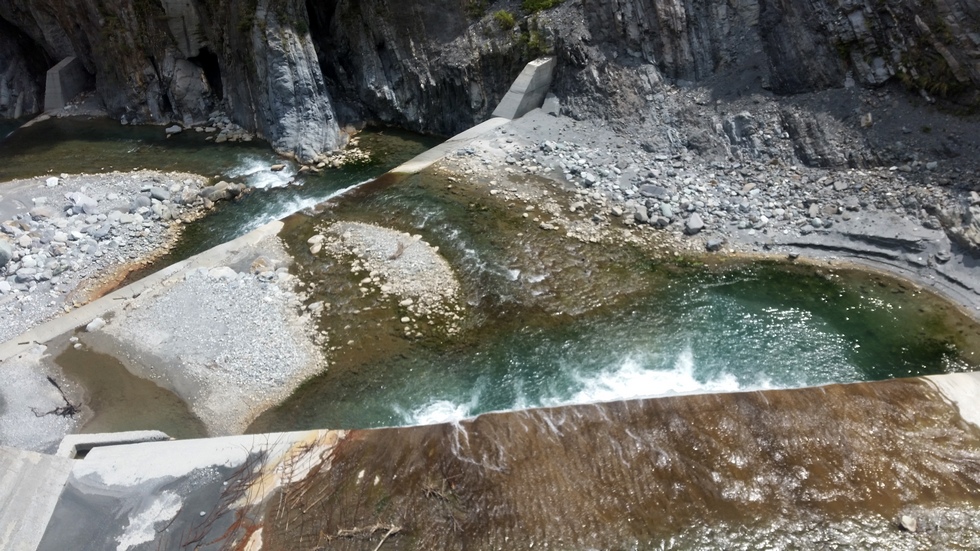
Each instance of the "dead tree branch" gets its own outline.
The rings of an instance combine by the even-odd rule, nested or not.
[[[37,418],[49,415],[54,415],[62,417],[72,417],[80,411],[80,406],[71,403],[63,389],[60,386],[52,377],[47,376],[47,380],[59,391],[65,403],[65,406],[59,406],[47,412],[42,413],[36,408],[32,407],[31,409]]]

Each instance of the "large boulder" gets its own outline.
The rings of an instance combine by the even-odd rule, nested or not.
[[[11,243],[3,239],[0,239],[0,267],[4,267],[11,260],[13,256],[13,248]]]
[[[689,235],[694,235],[700,232],[705,226],[703,220],[699,214],[696,212],[691,214],[687,221],[685,225],[685,232]]]
[[[71,192],[65,195],[71,203],[73,210],[77,213],[92,214],[96,214],[98,203],[96,200],[80,192]]]

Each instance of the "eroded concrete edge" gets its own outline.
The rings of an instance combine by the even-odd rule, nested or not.
[[[958,373],[922,377],[934,385],[941,394],[958,409],[962,418],[980,429],[980,373],[976,372]]]

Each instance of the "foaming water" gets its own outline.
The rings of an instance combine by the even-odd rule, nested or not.
[[[285,187],[294,183],[297,172],[295,166],[291,162],[277,163],[283,165],[282,170],[272,171],[273,161],[267,156],[263,157],[248,155],[242,158],[236,166],[224,173],[227,177],[240,180],[249,186],[258,189],[272,189]]]
[[[705,380],[697,377],[695,373],[695,362],[692,347],[686,346],[677,357],[673,367],[667,370],[654,368],[639,359],[631,357],[617,365],[594,374],[573,372],[572,395],[545,399],[542,404],[550,406],[604,402],[626,399],[646,398],[685,394],[732,392],[743,390],[768,388],[769,384],[765,381],[752,385],[741,385],[734,374],[724,372]]]
[[[488,304],[493,308],[508,307],[499,318],[490,318],[466,345],[413,348],[412,353],[386,358],[384,366],[344,373],[341,380],[317,388],[314,405],[292,405],[275,430],[322,426],[353,428],[412,425],[459,421],[484,413],[656,397],[802,387],[873,380],[969,369],[949,342],[925,335],[922,328],[937,322],[927,308],[906,302],[888,286],[839,284],[823,277],[768,268],[696,274],[677,279],[650,294],[637,295],[619,307],[583,315],[565,316],[559,324],[548,311],[535,316],[510,307],[508,296],[520,301],[520,288],[534,290],[539,269],[493,268],[501,263],[470,240],[446,232],[441,243],[447,248],[457,242],[456,267],[472,261],[466,249],[472,249],[489,262],[471,265],[492,285],[500,285],[502,299]],[[487,308],[487,302],[477,298],[472,309]]]
[[[399,409],[398,410],[408,425],[429,425],[454,422],[473,417],[474,413],[472,400],[468,403],[457,403],[447,400],[437,400],[419,407],[409,412]]]
[[[529,399],[524,380],[503,382],[508,388],[511,402],[503,407],[492,408],[480,398],[488,381],[481,379],[479,386],[467,395],[455,400],[447,398],[434,400],[422,406],[411,409],[396,405],[397,424],[409,426],[462,421],[488,411],[518,411],[530,408],[565,406],[691,394],[718,393],[768,389],[773,388],[773,382],[763,374],[753,380],[741,381],[735,374],[722,371],[706,377],[697,370],[692,346],[686,345],[674,358],[673,365],[669,366],[664,354],[651,355],[633,354],[598,370],[589,366],[565,366],[555,380],[545,383],[543,392],[536,388],[530,392],[536,397]]]
[[[295,213],[315,206],[343,195],[368,183],[373,182],[371,178],[333,191],[327,190],[315,191],[309,195],[272,195],[266,198],[264,211],[251,218],[248,222],[241,226],[241,232],[246,233],[273,221],[278,220]]]

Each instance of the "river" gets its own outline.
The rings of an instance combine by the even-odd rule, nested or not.
[[[337,338],[347,338],[344,327],[358,326],[358,340],[385,343],[333,358],[332,367],[254,423],[252,431],[395,426],[453,421],[487,412],[668,395],[809,386],[971,370],[977,365],[980,329],[947,303],[900,281],[859,271],[822,269],[779,263],[730,262],[708,267],[697,261],[656,260],[632,246],[610,248],[565,240],[545,232],[523,234],[518,214],[450,185],[446,178],[425,174],[343,200],[323,215],[294,215],[283,236],[298,251],[320,221],[344,218],[378,224],[420,235],[439,249],[460,276],[469,311],[460,336],[413,341],[391,336],[397,311],[354,293],[358,278],[335,266],[308,265],[301,255],[294,270],[322,290],[319,298],[335,305],[323,328]],[[124,127],[111,121],[55,119],[16,132],[3,143],[0,178],[134,168],[187,171],[246,183],[260,189],[188,226],[174,250],[141,274],[164,267],[377,176],[433,145],[437,140],[392,130],[364,132],[359,141],[372,160],[314,175],[297,175],[293,166],[279,173],[267,169],[279,160],[262,142],[213,144],[201,133],[187,132],[167,138],[159,127]]]
[[[685,255],[667,258],[635,245],[609,246],[567,239],[555,232],[527,231],[522,212],[444,175],[427,171],[392,186],[380,185],[338,198],[331,209],[290,215],[281,236],[296,260],[291,270],[333,307],[320,326],[335,341],[355,343],[331,358],[330,367],[255,421],[248,431],[415,426],[407,431],[367,432],[350,443],[322,476],[359,481],[366,469],[390,472],[389,452],[406,459],[401,471],[371,491],[338,492],[314,524],[286,523],[285,532],[302,538],[305,529],[370,521],[398,504],[438,527],[423,537],[446,543],[471,529],[490,535],[479,547],[563,541],[582,547],[702,549],[880,544],[911,549],[889,522],[901,506],[923,504],[926,517],[958,525],[961,536],[974,529],[974,507],[932,508],[934,485],[969,503],[969,484],[955,469],[972,444],[950,426],[951,414],[922,383],[897,381],[876,391],[859,385],[828,387],[836,402],[814,391],[732,394],[736,391],[793,388],[974,370],[980,362],[980,327],[949,303],[905,281],[845,267]],[[189,256],[378,175],[430,146],[436,140],[394,131],[366,131],[360,142],[373,161],[310,177],[266,170],[277,159],[262,143],[213,145],[196,132],[165,138],[160,128],[122,127],[111,122],[53,121],[17,132],[0,145],[0,179],[51,173],[144,168],[191,171],[264,188],[190,225],[175,250],[155,267]],[[333,220],[354,220],[404,230],[436,246],[460,278],[465,311],[458,336],[431,331],[415,340],[400,334],[399,305],[357,291],[359,279],[346,266],[304,254],[309,237]],[[200,436],[204,429],[171,395],[126,375],[112,358],[70,350],[57,360],[87,391],[98,414],[88,430],[112,430],[166,427],[177,436]],[[886,460],[907,475],[904,503],[863,477],[881,470]],[[537,528],[513,525],[494,491],[528,508],[523,518],[541,521]],[[842,483],[823,463],[844,457],[862,477]],[[867,419],[875,417],[906,428],[867,433]],[[701,394],[690,402],[625,399]],[[920,476],[912,471],[931,461],[939,467]],[[484,412],[521,411],[466,421]],[[582,521],[574,526],[553,521],[557,516]],[[676,496],[701,498],[678,505]],[[917,420],[905,407],[928,414]]]

